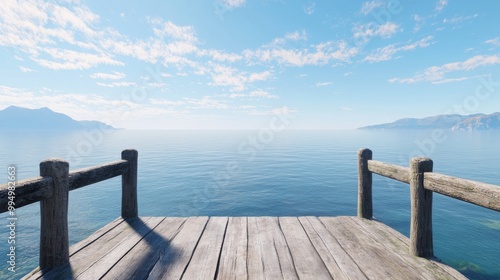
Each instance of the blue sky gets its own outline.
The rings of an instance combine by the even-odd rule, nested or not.
[[[451,0],[417,1],[380,0],[368,1],[295,1],[255,0],[94,1],[77,0],[27,1],[3,0],[0,9],[0,110],[12,105],[34,108],[47,107],[78,120],[92,119],[104,121],[114,126],[133,129],[201,129],[263,128],[276,115],[291,118],[290,127],[302,129],[347,129],[409,117],[421,117],[450,113],[470,114],[500,112],[500,16],[500,1],[459,1]]]

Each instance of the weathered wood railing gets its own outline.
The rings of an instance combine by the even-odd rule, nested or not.
[[[372,160],[372,151],[368,149],[359,149],[358,154],[358,217],[371,219],[373,215],[372,196],[372,177],[373,173],[410,184],[411,202],[410,247],[410,254],[421,257],[433,257],[432,218],[432,194],[435,192],[493,210],[500,211],[500,186],[492,185],[431,172],[434,164],[430,158],[414,158],[410,160],[410,167],[403,167],[378,161]]]
[[[15,209],[36,202],[40,201],[41,228],[40,233],[40,252],[39,265],[41,269],[48,269],[69,263],[68,213],[68,195],[69,191],[122,175],[122,196],[121,215],[124,219],[138,217],[137,194],[137,165],[138,155],[137,150],[123,150],[121,156],[122,160],[117,161],[102,165],[77,170],[69,172],[69,163],[61,159],[49,159],[40,163],[40,177],[17,181],[15,191]],[[9,185],[3,183],[0,187],[0,213],[9,211]]]

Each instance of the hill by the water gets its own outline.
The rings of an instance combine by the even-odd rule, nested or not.
[[[358,129],[432,129],[436,128],[458,130],[479,130],[500,129],[500,112],[496,112],[488,115],[484,114],[460,115],[456,114],[450,115],[440,115],[418,119],[414,118],[408,118],[400,119],[395,122],[362,127]]]
[[[14,106],[10,106],[3,110],[0,110],[0,130],[72,130],[95,129],[93,128],[102,129],[116,129],[111,126],[98,121],[77,121],[64,114],[55,112],[46,107],[38,109],[31,109]]]

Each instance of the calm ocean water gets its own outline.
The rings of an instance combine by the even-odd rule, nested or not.
[[[356,215],[357,191],[357,171],[356,152],[361,146],[373,149],[374,159],[407,166],[410,157],[418,154],[434,159],[434,172],[500,185],[500,131],[470,132],[445,131],[442,137],[432,140],[433,132],[428,130],[388,131],[286,131],[270,134],[265,131],[243,131],[116,131],[105,134],[84,134],[80,132],[49,133],[45,132],[3,132],[0,139],[0,162],[4,170],[0,177],[2,183],[7,181],[7,165],[16,164],[19,179],[38,176],[38,162],[51,157],[62,157],[70,160],[70,170],[118,160],[122,149],[135,147],[139,152],[139,215],[144,216],[186,216],[190,215],[239,216]],[[456,268],[472,279],[500,279],[500,216],[497,212],[435,194],[433,212],[435,254],[444,262]],[[70,242],[74,244],[120,215],[120,177],[71,192],[69,216]],[[1,279],[17,279],[37,266],[39,245],[39,203],[17,209],[17,274],[7,271],[8,235],[6,214],[0,215],[0,221],[6,225],[0,227]],[[374,175],[374,217],[409,236],[410,198],[408,185]]]

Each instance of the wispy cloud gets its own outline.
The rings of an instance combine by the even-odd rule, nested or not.
[[[34,70],[26,67],[20,66],[19,66],[20,71],[24,73],[35,72],[37,71]]]
[[[477,55],[468,59],[464,61],[450,63],[439,66],[433,66],[426,69],[422,72],[417,74],[412,77],[408,78],[395,78],[389,79],[389,83],[399,83],[414,84],[412,83],[427,81],[435,84],[447,82],[462,81],[466,79],[462,77],[460,78],[445,78],[445,75],[452,72],[463,71],[469,71],[479,67],[481,67],[493,65],[500,64],[500,56],[496,55],[486,56],[481,55]]]
[[[241,7],[245,4],[246,0],[222,0],[222,1],[227,7],[232,8],[237,8]]]
[[[402,30],[401,26],[393,22],[387,22],[381,25],[374,23],[362,24],[358,24],[354,26],[353,30],[354,34],[354,38],[358,38],[366,41],[367,40],[373,37],[389,38],[396,33]]]
[[[252,91],[248,94],[244,94],[240,93],[230,94],[229,97],[232,98],[248,97],[253,98],[251,97],[261,98],[274,99],[278,98],[278,96],[262,90],[256,90]]]
[[[446,0],[438,0],[438,2],[437,2],[435,10],[438,11],[442,11],[444,8],[448,3],[448,1]]]
[[[417,41],[412,43],[408,43],[404,45],[399,43],[393,44],[388,45],[382,48],[377,49],[370,54],[365,57],[364,60],[370,62],[377,62],[390,60],[394,58],[394,55],[400,52],[413,50],[417,48],[423,48],[428,46],[433,43],[431,41],[433,37],[429,36]]]
[[[217,86],[227,86],[231,87],[231,91],[243,91],[247,86],[247,85],[257,81],[265,81],[271,77],[271,72],[266,70],[262,72],[250,73],[242,72],[235,68],[221,65],[217,64],[212,64],[211,71],[212,82],[208,85]]]
[[[464,16],[460,16],[456,15],[451,18],[447,18],[443,19],[443,23],[452,24],[456,25],[464,22],[469,21],[479,16],[477,15],[479,14],[473,14],[475,15]]]
[[[313,2],[309,2],[308,4],[303,7],[304,11],[307,15],[312,15],[314,13],[315,7],[315,3]]]
[[[368,1],[363,3],[361,8],[360,13],[366,15],[370,13],[374,10],[384,5],[385,4],[381,1]]]
[[[192,105],[192,106],[188,108],[195,108],[195,109],[199,108],[204,109],[228,109],[229,107],[227,103],[225,101],[213,99],[208,96],[204,96],[204,97],[200,99],[194,98],[184,98],[183,100],[188,104]]]
[[[350,107],[341,107],[339,108],[343,111],[353,111],[354,109]]]
[[[107,83],[97,82],[96,84],[100,86],[113,88],[114,87],[125,87],[134,86],[137,84],[134,82],[119,82]]]
[[[316,82],[316,87],[322,87],[326,86],[331,85],[334,83],[332,82],[318,82],[317,84]]]
[[[500,46],[500,37],[495,37],[497,38],[490,39],[485,41],[485,43],[490,44],[494,46]]]
[[[287,48],[279,46],[275,47],[265,47],[255,50],[245,50],[243,53],[247,60],[252,61],[256,61],[260,63],[268,63],[275,62],[283,65],[300,67],[310,65],[323,65],[335,62],[347,62],[358,53],[358,49],[355,47],[349,47],[345,41],[330,41],[314,45],[310,48],[301,49],[293,48]]]
[[[114,71],[113,73],[94,73],[90,75],[91,78],[96,79],[105,79],[118,80],[123,78],[127,75],[126,74],[119,72]]]

